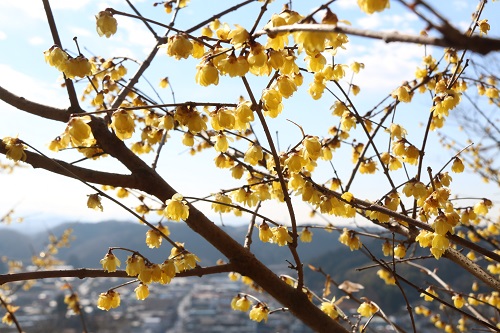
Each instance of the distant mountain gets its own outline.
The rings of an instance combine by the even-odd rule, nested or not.
[[[13,259],[28,260],[34,252],[39,252],[47,245],[49,232],[57,236],[61,235],[65,229],[72,228],[75,237],[69,248],[61,248],[57,257],[76,267],[100,267],[99,261],[106,253],[110,246],[117,246],[139,251],[155,262],[162,262],[170,253],[171,248],[165,241],[159,249],[149,249],[145,243],[146,226],[139,223],[111,221],[97,223],[64,223],[44,232],[40,232],[32,236],[9,230],[4,228],[0,230],[0,249],[2,254]],[[202,261],[201,265],[212,265],[219,259],[225,259],[223,255],[216,250],[206,241],[183,223],[167,223],[172,239],[178,242],[185,243],[186,249],[196,254]],[[300,243],[298,249],[302,259],[306,261],[342,247],[337,240],[339,234],[326,232],[322,230],[314,230],[313,243]],[[286,260],[292,261],[291,255],[287,247],[279,247],[273,244],[264,244],[258,238],[258,229],[255,227],[253,234],[252,252],[266,264],[287,264]],[[247,232],[247,226],[227,226],[222,229],[241,243],[243,243]],[[123,250],[114,252],[120,259],[125,260],[127,255]]]
[[[16,260],[22,260],[29,263],[32,255],[44,249],[48,242],[49,232],[59,237],[68,228],[72,228],[74,238],[69,248],[63,248],[57,253],[58,258],[75,267],[98,268],[100,259],[106,254],[110,246],[123,247],[139,251],[154,262],[162,262],[169,255],[171,247],[166,242],[158,249],[149,249],[145,243],[145,235],[148,227],[139,223],[109,221],[97,223],[65,223],[55,227],[50,230],[33,235],[25,234],[5,228],[0,229],[0,255]],[[374,265],[371,259],[361,251],[353,251],[338,242],[338,233],[329,233],[320,229],[314,229],[313,243],[299,243],[298,251],[305,266],[305,283],[313,290],[321,294],[325,280],[322,275],[307,268],[308,263],[321,268],[338,283],[348,280],[362,284],[366,290],[359,292],[359,297],[364,296],[374,301],[388,311],[393,313],[404,310],[405,302],[397,286],[388,286],[374,274],[378,267],[358,269]],[[202,266],[213,265],[219,259],[226,259],[220,253],[183,223],[168,223],[172,240],[184,243],[187,249],[200,257]],[[451,262],[443,258],[439,262],[432,258],[416,261],[430,269],[439,268],[436,273],[458,291],[469,292],[473,278]],[[283,267],[293,260],[287,247],[279,247],[273,244],[262,243],[258,238],[258,231],[255,227],[251,248],[256,257],[268,265],[279,265]],[[398,273],[420,286],[437,283],[416,268],[404,265],[397,265]],[[246,226],[227,226],[222,229],[242,244],[248,230]],[[364,243],[377,258],[382,258],[380,242],[364,238]],[[401,283],[410,302],[419,301],[419,292],[403,283]],[[417,246],[415,256],[428,255],[428,251]],[[123,263],[128,253],[121,251],[114,251]],[[0,260],[0,273],[5,272],[5,264]],[[333,295],[340,296],[341,292],[332,288]]]
[[[358,297],[364,296],[378,304],[389,313],[395,313],[399,311],[406,311],[404,299],[398,287],[394,285],[386,285],[386,283],[374,274],[379,269],[368,255],[363,254],[364,250],[352,251],[347,247],[343,246],[336,249],[320,255],[309,262],[314,266],[322,268],[335,282],[340,283],[346,280],[362,284],[366,288],[358,293]],[[455,290],[468,294],[475,278],[470,274],[465,273],[464,269],[458,266],[449,260],[442,257],[439,261],[433,258],[413,261],[416,263],[436,272],[438,276],[449,284]],[[417,268],[402,264],[398,264],[396,269],[399,274],[420,287],[438,284],[435,280]],[[321,293],[326,279],[320,274],[306,268],[305,273],[306,284],[312,289]],[[392,258],[383,256],[380,244],[377,240],[363,239],[364,245],[368,247],[375,257],[390,262]],[[418,302],[424,303],[419,292],[407,284],[400,282],[402,287],[411,303]],[[421,248],[415,244],[415,257],[425,256],[429,255],[429,250]],[[425,302],[426,306],[431,307],[430,303]],[[338,291],[333,295],[341,295]],[[440,303],[434,302],[435,307]],[[332,291],[336,290],[332,285]]]

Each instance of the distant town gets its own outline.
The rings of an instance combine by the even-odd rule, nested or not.
[[[313,332],[288,313],[281,310],[271,315],[267,323],[258,323],[250,320],[247,313],[232,310],[230,306],[231,299],[240,292],[253,294],[263,301],[270,302],[269,297],[249,288],[241,282],[231,282],[226,274],[200,278],[176,278],[168,285],[150,285],[150,297],[143,301],[136,300],[134,290],[135,284],[117,289],[121,297],[121,305],[117,309],[113,309],[108,312],[98,309],[96,303],[99,293],[125,282],[119,279],[89,279],[81,281],[76,279],[36,281],[29,290],[20,290],[13,294],[11,301],[20,308],[15,314],[25,332],[30,333],[52,332],[71,333],[82,332],[81,318],[68,310],[63,297],[70,291],[61,289],[65,282],[70,283],[73,289],[78,293],[88,332],[111,333],[185,333],[189,332],[224,333],[280,332],[285,333],[300,333]],[[0,324],[0,332],[18,332],[15,328]],[[269,306],[273,309],[280,306],[271,302]]]

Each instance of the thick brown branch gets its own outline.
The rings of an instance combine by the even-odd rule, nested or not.
[[[394,42],[398,42],[438,46],[445,47],[451,47],[457,49],[465,49],[482,54],[486,54],[490,52],[500,50],[500,40],[496,39],[481,37],[476,35],[470,37],[460,34],[453,33],[440,38],[436,37],[403,34],[396,32],[390,32],[374,31],[350,27],[341,27],[325,24],[297,24],[293,25],[287,25],[258,31],[253,35],[256,37],[266,34],[272,36],[278,33],[283,32],[310,31],[315,32],[334,32],[374,39],[382,40],[387,43]]]
[[[12,93],[0,86],[0,99],[14,107],[18,109],[29,113],[38,116],[48,119],[54,120],[62,122],[67,122],[69,119],[69,115],[68,110],[56,108],[34,102],[28,100],[23,97],[18,96]]]
[[[101,269],[87,269],[83,268],[81,269],[55,270],[42,271],[26,272],[0,275],[0,285],[11,282],[57,278],[62,278],[75,277],[80,279],[87,278],[115,277],[122,278],[136,278],[130,276],[123,270],[112,272],[108,272]],[[225,264],[225,265],[205,267],[197,267],[191,270],[176,274],[176,277],[204,276],[205,275],[229,272],[233,270],[232,264]]]
[[[190,204],[189,217],[186,221],[187,225],[205,239],[213,246],[228,258],[235,271],[252,279],[285,307],[289,308],[294,315],[317,332],[347,332],[344,328],[321,311],[317,306],[310,302],[306,295],[302,291],[289,286],[265,265],[254,257],[250,252],[211,221],[200,211]],[[142,160],[128,149],[121,140],[111,133],[102,119],[96,118],[90,123],[94,136],[105,152],[118,159],[141,180],[138,189],[154,196],[163,201],[170,199],[177,192],[170,185]]]
[[[140,181],[132,175],[127,175],[104,172],[84,168],[76,166],[60,160],[52,159],[45,157],[33,152],[25,151],[27,157],[25,162],[29,164],[33,167],[43,169],[58,174],[72,178],[78,177],[81,180],[91,183],[114,186],[118,187],[137,188]],[[6,151],[5,144],[0,141],[0,153],[5,155]]]

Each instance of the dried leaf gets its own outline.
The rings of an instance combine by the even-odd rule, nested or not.
[[[345,281],[341,283],[338,287],[340,289],[346,292],[347,293],[352,293],[357,292],[365,288],[364,287],[364,286],[358,283],[350,282],[352,281],[345,280]]]

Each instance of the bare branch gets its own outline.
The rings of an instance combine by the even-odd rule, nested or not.
[[[113,277],[134,279],[137,277],[129,276],[125,270],[119,270],[114,272],[110,272],[99,269],[87,269],[83,268],[81,269],[54,270],[26,272],[0,275],[0,285],[11,282],[57,278],[64,278],[73,277],[81,279],[88,278]],[[176,277],[201,276],[220,273],[229,272],[233,270],[232,264],[226,264],[224,265],[205,267],[197,267],[188,271],[181,272],[176,274]]]
[[[62,122],[67,122],[69,119],[70,114],[69,114],[67,109],[61,109],[52,107],[34,102],[28,100],[23,97],[18,96],[14,94],[0,86],[0,99],[14,107],[20,110],[25,111],[31,114],[45,118]]]
[[[385,41],[386,43],[397,42],[438,46],[455,48],[460,50],[465,49],[482,54],[487,54],[491,52],[500,50],[500,40],[491,38],[481,37],[476,35],[469,37],[461,34],[457,31],[446,35],[441,38],[415,35],[404,34],[397,32],[386,32],[374,31],[350,27],[342,27],[325,24],[296,24],[294,25],[286,25],[278,27],[268,28],[264,30],[257,31],[252,37],[257,37],[266,34],[271,36],[281,32],[311,31],[314,32],[333,32],[381,40]]]
[[[84,168],[76,166],[60,160],[47,158],[36,153],[28,151],[25,151],[27,157],[25,162],[29,164],[33,167],[43,169],[58,174],[72,178],[75,178],[75,175],[86,182],[105,185],[109,185],[117,187],[138,188],[140,183],[136,176],[104,172]],[[5,155],[6,151],[5,144],[0,141],[0,153]]]
[[[61,48],[63,48],[52,12],[50,5],[49,0],[42,0],[46,14],[48,23],[50,28],[54,43]],[[81,110],[75,88],[72,80],[68,78],[64,74],[65,84],[67,89],[68,95],[70,101],[70,105],[71,113],[81,112]]]

